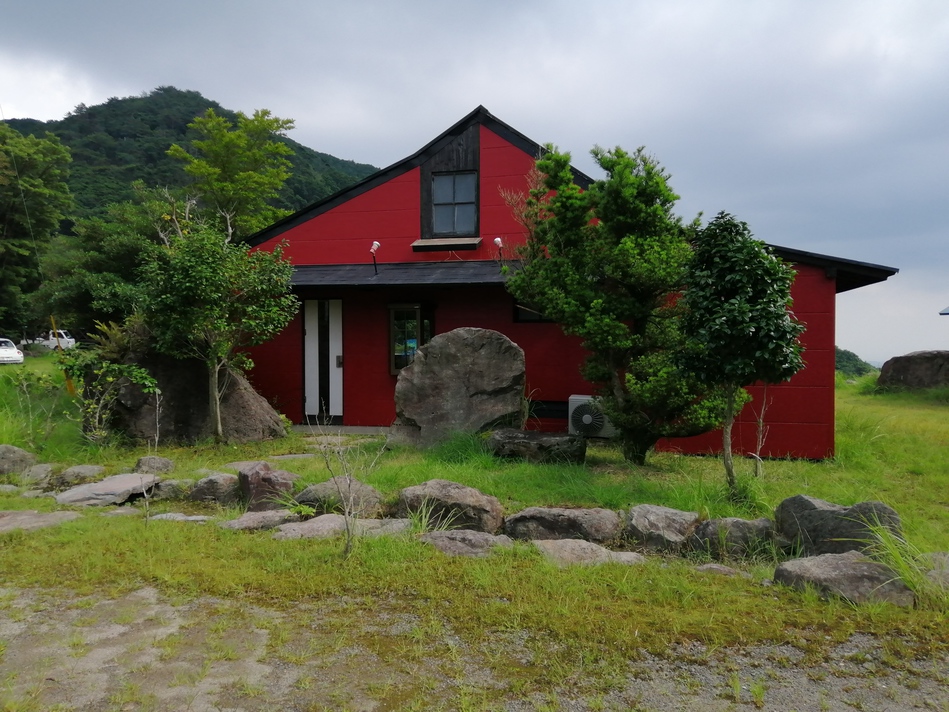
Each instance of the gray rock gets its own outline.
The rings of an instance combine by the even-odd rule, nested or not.
[[[36,464],[36,456],[29,452],[18,447],[6,444],[0,445],[0,475],[19,475],[35,464]]]
[[[20,482],[25,486],[38,486],[43,487],[48,483],[53,474],[53,464],[37,464],[30,467],[20,475]]]
[[[587,442],[585,438],[575,435],[517,430],[512,428],[503,428],[493,431],[487,442],[487,449],[498,458],[515,458],[537,463],[565,463],[584,464]]]
[[[56,495],[56,502],[61,505],[88,506],[103,506],[123,503],[136,496],[141,495],[150,490],[158,481],[157,476],[137,473],[131,473],[111,476],[100,481],[77,486]]]
[[[936,585],[944,589],[949,590],[949,552],[934,552],[934,553],[923,554],[922,563],[926,570],[926,575],[929,580]]]
[[[396,410],[401,424],[418,426],[420,445],[428,446],[459,432],[471,433],[484,431],[500,424],[512,425],[520,421],[525,379],[525,363],[522,349],[501,333],[486,329],[463,327],[436,336],[428,343],[419,348],[412,363],[400,370],[395,391]]]
[[[189,479],[183,479],[181,480],[161,480],[155,487],[152,493],[152,497],[156,500],[173,500],[186,499],[194,487],[194,481]]]
[[[212,517],[203,515],[188,515],[181,513],[164,513],[150,517],[150,520],[161,521],[174,521],[183,522],[204,523],[213,519]]]
[[[536,539],[540,540],[563,539],[582,539],[595,542],[608,542],[618,538],[621,526],[620,518],[616,512],[600,508],[581,508],[577,509],[534,507],[529,507],[506,519],[504,531],[507,535],[516,539]]]
[[[14,494],[19,493],[19,487],[16,485],[4,484],[0,484],[0,494]]]
[[[174,462],[167,458],[152,455],[140,457],[135,466],[135,472],[151,474],[163,474],[174,470]]]
[[[411,532],[414,523],[410,519],[392,518],[386,518],[382,519],[354,519],[356,534],[367,536],[399,535]]]
[[[309,486],[296,495],[296,502],[311,505],[320,513],[343,512],[343,498],[351,505],[351,514],[361,518],[375,518],[382,514],[382,494],[371,486],[354,479],[338,476],[327,481]]]
[[[492,535],[484,532],[469,530],[445,530],[425,533],[420,540],[430,544],[447,555],[473,557],[478,558],[488,556],[493,548],[498,546],[509,547],[513,545],[513,541],[505,535]]]
[[[648,551],[677,553],[681,549],[698,520],[698,513],[681,511],[676,509],[642,503],[631,508],[627,516],[623,536]]]
[[[751,520],[730,517],[703,521],[697,525],[688,540],[688,547],[693,550],[706,552],[715,558],[747,556],[763,550],[773,539],[773,522],[766,518]]]
[[[325,514],[305,521],[278,525],[276,534],[272,535],[274,539],[283,540],[290,539],[331,538],[343,534],[346,530],[345,518],[338,514]]]
[[[20,510],[16,511],[0,511],[0,533],[16,530],[33,530],[57,525],[63,522],[75,519],[81,516],[80,512],[70,511],[63,511],[42,513],[32,510]]]
[[[274,470],[266,461],[259,461],[242,468],[238,474],[238,480],[241,496],[249,511],[253,512],[280,508],[286,506],[286,501],[292,497],[293,484],[298,475],[282,470]]]
[[[399,517],[408,518],[412,514],[428,509],[432,524],[478,530],[493,534],[497,532],[503,524],[502,508],[497,498],[482,493],[476,489],[446,480],[433,479],[419,485],[403,489],[400,493],[397,510]]]
[[[157,419],[162,442],[191,443],[214,436],[214,424],[208,400],[208,370],[204,362],[196,359],[180,359],[153,353],[145,355],[135,355],[137,363],[148,371],[157,381],[162,394],[161,406],[157,414],[155,398],[133,384],[122,385],[116,409],[116,426],[133,439],[147,441],[155,438]],[[242,374],[233,371],[221,376],[228,382],[221,399],[221,418],[224,437],[228,442],[247,442],[283,437],[286,433],[281,417],[266,400],[256,392]]]
[[[203,478],[196,483],[189,496],[190,500],[202,502],[214,502],[226,506],[237,504],[240,500],[240,493],[237,475],[218,473]]]
[[[915,603],[915,595],[896,575],[890,568],[869,559],[856,550],[838,554],[826,554],[787,561],[777,567],[774,578],[775,582],[799,589],[812,586],[825,594],[839,596],[857,604],[873,601],[883,601],[904,607],[912,607]]]
[[[641,554],[623,551],[615,552],[592,542],[576,539],[557,539],[555,540],[536,540],[532,542],[543,554],[547,559],[559,565],[591,565],[607,563],[618,563],[626,565],[634,565],[646,562],[646,557]]]
[[[752,578],[748,573],[740,571],[731,567],[716,563],[707,563],[695,567],[695,571],[703,573],[709,573],[731,577],[738,576],[745,578]]]
[[[804,495],[796,495],[782,501],[775,510],[775,528],[777,533],[799,546],[808,556],[829,553],[840,553],[853,550],[865,550],[874,540],[867,523],[885,526],[897,535],[901,534],[900,516],[891,508],[880,502],[860,502],[849,508]]]
[[[66,489],[80,484],[85,483],[98,479],[105,471],[104,467],[96,465],[78,465],[67,468],[57,475],[51,476],[47,484],[54,489]]]
[[[221,528],[231,530],[248,530],[252,531],[272,529],[288,523],[300,521],[300,517],[286,510],[281,509],[252,512],[248,512],[236,519],[218,523]]]
[[[876,384],[881,387],[898,387],[914,389],[932,388],[949,385],[949,351],[920,351],[892,358],[884,363]]]

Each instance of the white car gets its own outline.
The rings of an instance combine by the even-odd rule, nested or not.
[[[0,338],[0,363],[6,363],[21,364],[25,361],[23,353],[11,340],[4,338]]]

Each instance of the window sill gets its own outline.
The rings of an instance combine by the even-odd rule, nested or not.
[[[417,252],[440,251],[475,250],[481,245],[482,237],[455,237],[453,238],[435,238],[419,239],[412,243],[412,251]]]

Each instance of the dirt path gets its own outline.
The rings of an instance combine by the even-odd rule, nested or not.
[[[333,710],[367,711],[396,710],[735,710],[739,709],[794,710],[949,710],[949,659],[884,662],[877,642],[869,637],[854,637],[817,664],[804,664],[800,650],[779,646],[713,651],[690,645],[661,659],[645,658],[601,678],[565,679],[540,692],[522,687],[515,673],[518,666],[544,664],[533,657],[524,634],[512,631],[477,650],[464,644],[434,612],[425,621],[383,603],[341,599],[301,604],[289,612],[212,599],[176,603],[147,588],[114,598],[75,596],[0,588],[0,707],[4,711],[190,710],[194,711]]]

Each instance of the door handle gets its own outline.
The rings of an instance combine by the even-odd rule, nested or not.
[[[337,354],[339,355],[336,355],[336,367],[338,368],[342,368],[343,366],[343,357],[341,354]]]

